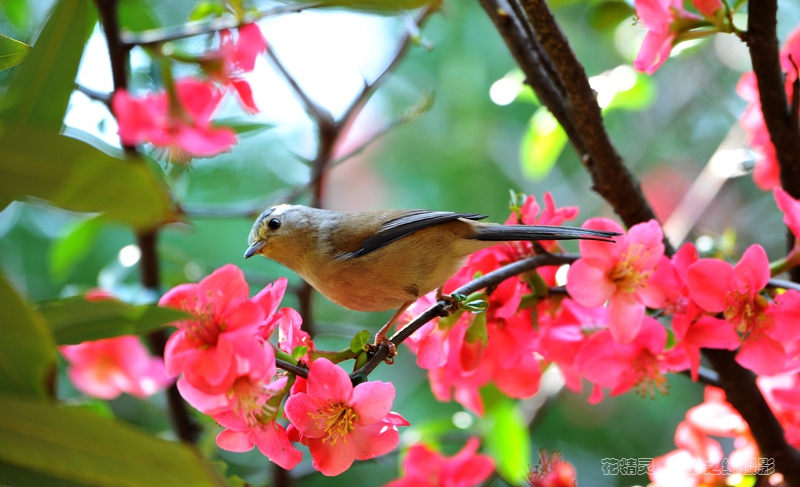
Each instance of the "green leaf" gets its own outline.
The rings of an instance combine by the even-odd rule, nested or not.
[[[80,221],[70,228],[53,243],[49,253],[49,267],[54,278],[59,281],[63,281],[81,260],[88,255],[105,223],[103,216],[93,216]]]
[[[370,338],[370,332],[367,330],[363,330],[356,334],[353,338],[350,343],[350,350],[355,353],[365,350]]]
[[[4,278],[0,275],[0,303],[3,303],[3,337],[0,341],[0,394],[11,393],[22,396],[45,398],[45,376],[54,365],[55,357],[53,341],[41,316],[29,309],[26,303]]]
[[[632,67],[625,65],[616,68],[610,71],[608,76],[612,89],[616,90],[613,97],[603,110],[610,110],[619,109],[635,111],[640,111],[646,109],[652,104],[656,97],[656,87],[651,77],[645,74],[636,72]]]
[[[213,121],[212,125],[215,127],[226,127],[232,129],[238,135],[245,135],[243,134],[251,135],[256,133],[274,128],[275,125],[266,123],[244,120],[240,117],[232,117],[230,118],[224,118]]]
[[[484,419],[486,435],[485,444],[488,451],[495,461],[497,471],[504,480],[513,485],[519,485],[530,467],[531,447],[530,439],[524,417],[517,401],[504,396],[496,391],[491,391],[494,400],[487,401],[486,415]]]
[[[0,139],[2,154],[0,158],[0,210],[8,205],[12,200],[30,196],[50,201],[57,206],[70,210],[88,212],[100,212],[115,220],[140,228],[147,228],[170,218],[170,203],[166,192],[144,163],[125,161],[113,157],[84,142],[31,127],[9,127]]]
[[[540,181],[548,175],[561,153],[567,141],[567,135],[550,112],[545,107],[541,107],[534,114],[529,123],[521,145],[521,154],[522,168],[525,175],[535,181]]]
[[[26,32],[30,30],[31,15],[29,6],[27,0],[5,0],[0,3],[7,19],[19,30]]]
[[[210,18],[220,17],[226,13],[225,7],[220,2],[203,0],[198,3],[190,13],[189,18],[192,21],[198,21]]]
[[[33,123],[57,132],[61,126],[77,73],[85,42],[95,21],[92,3],[87,0],[62,0],[54,6],[42,31],[6,94],[0,103],[0,109],[6,122],[17,127]]]
[[[151,2],[144,0],[119,0],[119,11],[118,16],[122,29],[136,32],[159,28],[161,25],[151,6]]]
[[[299,358],[303,356],[307,353],[309,347],[305,346],[296,346],[292,351],[292,356],[295,360],[299,360]]]
[[[221,486],[225,483],[217,474],[213,466],[205,462],[189,447],[155,438],[129,427],[76,409],[55,407],[45,402],[6,397],[0,397],[0,445],[13,445],[13,448],[0,448],[0,463],[13,466],[18,469],[64,481],[66,485],[83,484],[93,486],[145,486],[149,487],[182,485],[201,486]],[[5,483],[20,477],[10,477],[5,468],[0,468],[0,482]],[[17,485],[42,485],[30,483]]]
[[[80,343],[89,340],[95,340],[125,335],[143,334],[157,329],[170,322],[185,319],[188,315],[175,309],[159,307],[155,305],[131,305],[115,299],[99,301],[87,301],[82,295],[70,298],[43,303],[37,309],[45,318],[56,341],[59,345]]]
[[[21,63],[27,54],[30,46],[22,42],[0,34],[0,71],[8,69]]]

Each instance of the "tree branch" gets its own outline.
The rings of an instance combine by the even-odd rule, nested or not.
[[[127,88],[127,64],[129,48],[120,41],[118,15],[118,0],[95,0],[107,43],[115,91]],[[158,229],[140,231],[136,237],[142,255],[139,266],[142,286],[146,289],[158,293],[160,286],[159,265],[156,247]],[[168,406],[173,427],[181,440],[188,443],[195,442],[199,433],[199,429],[189,416],[186,403],[180,395],[177,386],[174,384],[167,389]],[[147,335],[153,352],[163,357],[167,336],[166,330],[162,329]],[[127,157],[137,164],[140,156],[135,146],[122,143],[122,147]]]
[[[512,263],[484,275],[455,290],[452,294],[470,295],[482,289],[496,286],[507,279],[542,266],[558,266],[571,263],[578,259],[580,255],[564,253],[565,254],[542,254]],[[393,335],[390,339],[397,347],[422,326],[434,318],[446,316],[455,311],[449,301],[441,300],[425,311]],[[367,363],[349,375],[355,381],[362,381],[388,356],[388,347],[381,345]]]
[[[325,4],[298,4],[275,7],[264,11],[244,15],[240,18],[233,16],[220,17],[209,21],[203,21],[191,22],[174,27],[154,29],[140,32],[122,32],[120,36],[122,43],[130,47],[168,42],[203,34],[209,34],[226,29],[234,29],[257,21],[263,18],[289,13],[297,13],[308,9],[325,7]]]
[[[520,0],[529,21],[544,51],[557,72],[560,83],[564,88],[566,106],[585,149],[582,159],[593,179],[593,189],[612,205],[615,211],[628,227],[656,218],[645,198],[636,179],[626,167],[613,145],[603,123],[602,113],[583,67],[572,50],[565,36],[558,26],[549,8],[544,0]],[[667,255],[672,255],[674,250],[669,242],[665,239]]]

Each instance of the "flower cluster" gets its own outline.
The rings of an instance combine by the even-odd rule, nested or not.
[[[684,9],[684,0],[635,0],[636,15],[647,30],[644,40],[634,64],[636,70],[652,75],[668,58],[672,49],[680,40],[681,35],[693,30],[712,27],[709,32],[721,31],[729,32],[732,27],[727,24],[726,7],[721,0],[693,0],[692,2],[700,15],[693,14]]]
[[[182,284],[166,293],[158,304],[187,312],[193,317],[173,324],[179,329],[167,341],[165,356],[167,374],[179,377],[178,388],[182,395],[192,406],[211,417],[225,429],[217,437],[218,447],[231,451],[249,451],[255,446],[272,461],[286,469],[294,468],[302,458],[294,443],[304,443],[311,452],[314,468],[326,475],[337,475],[349,468],[355,459],[363,460],[384,454],[396,447],[399,441],[398,427],[409,424],[398,414],[390,411],[395,392],[392,384],[376,381],[353,386],[346,372],[326,358],[314,358],[314,345],[307,333],[300,329],[301,317],[291,308],[278,309],[288,282],[283,278],[266,287],[252,298],[248,298],[249,288],[240,269],[227,264],[196,284]],[[292,361],[297,354],[310,363],[307,380],[276,374],[276,353]],[[286,396],[285,414],[291,423],[287,429],[278,422],[281,403]],[[277,330],[277,345],[269,343]]]
[[[705,399],[702,404],[691,409],[686,413],[685,420],[678,425],[675,435],[677,449],[653,460],[651,478],[655,486],[672,487],[696,487],[706,485],[727,485],[726,480],[730,474],[754,474],[757,467],[753,461],[758,458],[758,449],[747,424],[733,407],[727,402],[723,390],[707,385],[705,392]],[[712,437],[732,438],[734,450],[725,457],[721,443]]]
[[[403,462],[403,476],[385,485],[384,487],[470,487],[481,484],[490,476],[494,469],[494,463],[491,458],[477,453],[479,442],[477,438],[470,438],[462,449],[453,456],[449,458],[421,443],[416,444],[409,448],[408,452]]]
[[[250,85],[241,75],[254,70],[256,58],[267,49],[267,44],[258,26],[252,23],[239,28],[235,35],[229,30],[220,31],[219,48],[196,61],[208,75],[209,79],[184,78],[169,82],[165,90],[141,96],[133,96],[125,89],[116,90],[112,100],[112,110],[116,117],[122,142],[130,145],[149,143],[164,150],[168,159],[174,162],[184,162],[195,157],[209,157],[227,151],[236,141],[236,134],[231,128],[213,126],[212,117],[228,88],[232,89],[245,111],[252,113],[258,112]]]
[[[687,370],[697,379],[701,348],[737,350],[736,361],[759,374],[775,375],[791,366],[800,333],[790,324],[800,317],[800,292],[789,290],[771,298],[764,292],[771,272],[765,251],[757,244],[749,248],[735,266],[718,259],[700,259],[692,243],[684,245],[671,259],[664,255],[663,233],[655,220],[632,226],[626,234],[620,225],[606,219],[590,219],[584,227],[625,233],[613,243],[580,240],[581,257],[568,268],[565,296],[540,290],[555,288],[555,268],[538,268],[537,272],[504,281],[481,298],[488,302],[488,311],[478,314],[463,312],[425,324],[406,342],[417,357],[418,366],[428,370],[432,391],[441,400],[454,399],[480,416],[484,412],[480,389],[490,382],[510,397],[521,398],[532,396],[538,389],[542,368],[556,363],[571,390],[581,391],[584,379],[593,386],[590,402],[600,402],[606,389],[614,396],[633,389],[644,395],[667,391],[666,373]],[[464,269],[449,281],[444,290],[452,290],[473,278],[531,254],[533,247],[505,243],[474,254]],[[531,197],[513,219],[528,223],[561,223],[564,218],[553,219],[553,215],[575,215],[570,209],[556,210],[549,195],[543,215]],[[418,301],[400,321],[407,322],[416,313],[434,303],[432,294]],[[781,208],[800,209],[800,203],[783,193],[775,193]],[[646,311],[658,310],[659,321]],[[787,219],[798,218],[787,211]]]

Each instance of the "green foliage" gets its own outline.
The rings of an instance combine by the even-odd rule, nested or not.
[[[53,301],[40,305],[36,310],[46,318],[56,342],[60,345],[80,343],[84,341],[101,339],[124,335],[141,334],[155,330],[164,325],[188,317],[185,313],[169,308],[164,308],[153,305],[141,305],[135,306],[116,300],[88,301],[81,296]]]
[[[45,375],[51,371],[55,364],[54,348],[52,339],[41,316],[27,307],[25,302],[4,278],[0,275],[0,303],[3,303],[3,321],[5,328],[0,345],[0,394],[12,393],[18,396],[44,398],[45,394]],[[0,441],[0,444],[8,445],[13,444]]]
[[[76,223],[54,242],[49,252],[49,267],[54,278],[59,281],[63,281],[81,260],[88,255],[106,221],[102,216],[92,216]]]
[[[523,138],[520,150],[523,170],[527,177],[535,181],[541,180],[549,174],[567,142],[567,135],[550,112],[544,107],[540,107],[533,115],[528,125]]]
[[[162,186],[143,163],[121,161],[84,142],[29,126],[8,128],[0,139],[0,146],[5,150],[0,161],[0,208],[6,207],[12,200],[30,196],[50,201],[56,205],[69,210],[91,212],[102,212],[110,218],[138,228],[145,228],[170,218],[170,203]]]
[[[18,127],[31,124],[56,133],[61,127],[73,86],[65,81],[75,79],[86,39],[95,21],[95,13],[88,0],[63,0],[54,6],[48,20],[8,91],[0,102],[0,124],[12,125]],[[29,138],[21,140],[31,142]]]
[[[45,402],[0,396],[0,444],[14,447],[0,449],[0,481],[21,486],[36,485],[60,485],[61,481],[68,485],[104,486],[119,485],[149,487],[182,485],[203,486],[227,485],[216,473],[215,468],[198,457],[192,449],[176,443],[165,441],[79,409],[55,407]]]
[[[0,71],[13,67],[21,63],[31,47],[24,43],[0,34]]]
[[[353,337],[349,345],[350,349],[353,353],[357,353],[365,349],[369,341],[371,335],[368,330],[362,330]]]
[[[487,403],[485,417],[483,421],[485,426],[485,446],[495,462],[497,471],[504,480],[513,485],[522,485],[526,472],[530,468],[531,458],[531,439],[518,401],[505,396],[494,389],[488,389],[483,396]]]

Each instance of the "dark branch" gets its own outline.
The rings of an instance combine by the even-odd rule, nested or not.
[[[107,92],[103,92],[91,89],[85,86],[80,84],[76,84],[75,87],[77,90],[87,96],[89,99],[100,102],[110,109],[111,105],[112,94]]]
[[[507,279],[539,267],[570,264],[581,256],[574,254],[541,254],[507,265],[478,278],[455,290],[453,294],[470,295],[482,289],[496,286]],[[390,340],[397,346],[425,324],[436,317],[446,316],[454,311],[447,301],[441,300],[413,320],[392,336]],[[382,344],[364,366],[350,374],[351,378],[361,380],[369,375],[388,355],[388,348]]]
[[[630,226],[656,218],[640,188],[638,182],[625,165],[613,145],[605,128],[601,111],[584,69],[555,20],[552,13],[544,0],[520,0],[529,21],[544,51],[557,72],[559,80],[565,91],[565,101],[571,118],[586,150],[582,158],[593,179],[594,184],[593,189],[609,202],[625,224]],[[668,256],[675,252],[671,245],[665,238],[665,244]]]
[[[308,94],[302,89],[297,81],[288,71],[275,53],[274,48],[270,47],[267,51],[268,55],[300,100],[309,116],[319,124],[327,123],[333,125],[334,120],[331,114],[325,109],[312,100]]]
[[[308,369],[299,365],[295,365],[280,359],[276,359],[276,364],[277,368],[281,369],[294,374],[298,376],[303,378],[307,378],[308,373]]]
[[[703,349],[703,353],[719,375],[719,385],[725,392],[727,401],[737,410],[748,424],[759,449],[759,457],[774,459],[776,470],[783,474],[786,485],[800,485],[800,453],[786,442],[783,429],[769,407],[756,384],[754,373],[741,367],[735,360],[735,352],[724,350]]]

